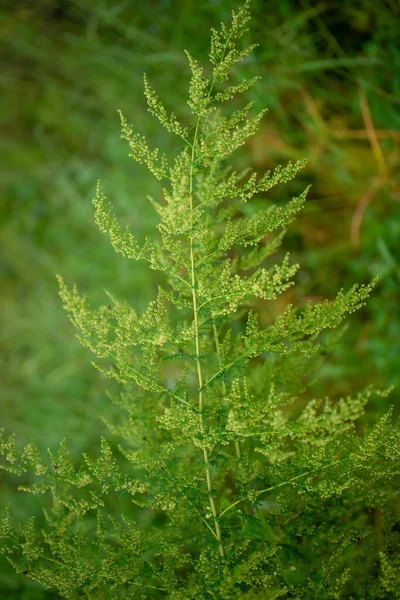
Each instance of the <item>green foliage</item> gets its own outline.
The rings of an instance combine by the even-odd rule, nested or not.
[[[233,67],[252,52],[253,46],[242,49],[241,42],[250,15],[247,1],[228,25],[212,31],[209,74],[187,53],[191,75],[188,104],[193,118],[186,128],[174,114],[169,114],[145,78],[145,93],[150,113],[184,144],[168,156],[155,149],[122,118],[122,137],[129,142],[132,157],[165,183],[162,202],[150,199],[160,218],[159,237],[139,243],[128,228],[123,231],[99,185],[94,200],[99,230],[109,235],[114,249],[128,259],[143,260],[164,277],[156,298],[141,315],[126,302],[108,293],[108,303],[93,310],[85,297],[59,277],[60,296],[83,345],[98,357],[97,369],[120,385],[120,393],[109,397],[128,414],[121,421],[108,423],[115,439],[124,440],[116,449],[103,437],[97,460],[85,454],[83,463],[76,466],[64,439],[58,452],[43,457],[33,441],[20,452],[13,436],[0,440],[3,469],[20,476],[34,469],[36,481],[19,489],[44,495],[44,522],[36,527],[34,518],[15,526],[9,511],[4,514],[0,528],[4,554],[17,571],[66,598],[270,599],[281,597],[325,600],[345,598],[398,598],[399,517],[397,484],[400,472],[399,433],[390,412],[364,432],[360,420],[370,396],[386,397],[390,391],[368,387],[353,397],[307,399],[305,392],[330,344],[325,331],[339,326],[347,315],[362,307],[376,282],[339,292],[334,300],[298,307],[290,304],[271,324],[261,325],[256,309],[287,291],[299,267],[286,255],[280,263],[271,263],[269,258],[281,245],[285,230],[303,207],[308,189],[282,206],[269,206],[261,194],[296,177],[305,161],[291,162],[271,173],[237,172],[225,160],[257,130],[264,111],[252,116],[251,103],[226,115],[224,102],[241,94],[255,83],[255,78],[233,85],[227,84]],[[245,204],[255,200],[266,205],[248,217]]]

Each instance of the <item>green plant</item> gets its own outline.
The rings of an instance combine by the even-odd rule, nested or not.
[[[159,240],[146,239],[141,245],[128,229],[122,230],[99,184],[95,200],[97,225],[110,237],[115,250],[130,259],[146,261],[166,279],[156,298],[141,316],[126,302],[108,294],[108,303],[94,311],[75,286],[71,291],[60,277],[60,295],[83,344],[99,357],[98,369],[120,385],[121,391],[109,397],[129,414],[124,420],[107,423],[114,437],[126,440],[122,447],[102,438],[99,459],[84,455],[83,465],[74,466],[65,439],[47,463],[33,442],[19,452],[13,436],[1,442],[5,470],[21,475],[34,468],[38,482],[20,488],[45,495],[43,525],[36,527],[33,519],[14,527],[8,510],[1,523],[0,536],[4,541],[3,551],[16,570],[67,598],[264,598],[397,598],[399,583],[395,555],[399,545],[398,495],[394,484],[399,472],[399,434],[387,413],[370,431],[355,430],[369,396],[389,393],[370,388],[336,402],[307,398],[307,384],[338,337],[328,333],[364,303],[375,283],[339,292],[335,300],[298,308],[288,305],[280,316],[261,327],[256,310],[291,286],[297,268],[285,255],[279,264],[268,265],[271,255],[280,248],[284,231],[304,205],[307,190],[283,206],[268,204],[255,213],[246,204],[275,186],[293,179],[306,163],[302,160],[259,176],[250,170],[237,172],[224,161],[256,131],[264,111],[250,119],[251,104],[225,116],[222,105],[255,84],[256,77],[231,86],[227,82],[234,65],[249,55],[253,48],[239,49],[250,13],[247,1],[227,26],[212,31],[210,78],[187,52],[191,73],[188,103],[194,120],[191,128],[184,128],[175,116],[168,113],[145,78],[145,93],[150,111],[169,132],[178,136],[181,146],[173,158],[150,149],[146,140],[122,120],[122,135],[129,143],[132,157],[165,182],[164,203],[149,198],[160,217]]]

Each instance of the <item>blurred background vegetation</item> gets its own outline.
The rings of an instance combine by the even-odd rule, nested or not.
[[[56,446],[65,435],[74,454],[97,449],[100,435],[107,432],[99,417],[108,402],[104,391],[110,386],[90,364],[91,354],[80,347],[58,297],[55,273],[61,273],[69,284],[75,281],[94,303],[105,303],[104,288],[131,301],[140,309],[153,297],[159,280],[145,266],[118,257],[94,224],[91,200],[99,176],[122,221],[129,222],[139,236],[152,235],[157,220],[145,195],[160,196],[160,188],[145,169],[129,160],[126,144],[120,140],[117,108],[157,145],[167,150],[172,143],[146,110],[142,89],[143,71],[168,106],[184,119],[188,71],[183,47],[200,59],[208,57],[209,29],[228,17],[237,0],[148,0],[144,3],[133,0],[4,0],[0,3],[1,85],[2,156],[0,221],[2,300],[0,338],[1,349],[0,424],[22,444],[34,437],[42,449]],[[313,183],[307,208],[290,228],[284,247],[302,266],[295,288],[271,309],[280,312],[283,303],[332,298],[340,287],[347,288],[354,282],[366,282],[380,272],[380,283],[368,305],[349,319],[349,327],[320,371],[314,391],[335,397],[362,388],[368,380],[383,387],[399,384],[400,326],[399,292],[400,286],[400,9],[397,0],[318,0],[253,0],[250,40],[260,44],[243,69],[264,79],[246,96],[268,110],[261,129],[236,159],[261,171],[296,158],[310,158],[303,176],[270,197],[281,203]],[[1,561],[0,597],[52,598],[15,574]],[[16,497],[17,482],[8,478],[0,493],[0,503],[11,502],[20,516],[40,509]],[[399,398],[398,386],[386,405],[372,402],[368,415],[373,420]]]

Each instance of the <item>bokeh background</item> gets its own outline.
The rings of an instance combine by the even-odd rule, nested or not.
[[[120,140],[118,110],[163,149],[174,148],[177,140],[169,138],[147,111],[142,91],[143,71],[168,107],[184,119],[188,116],[185,106],[189,73],[183,47],[200,59],[208,57],[209,29],[227,19],[239,2],[224,0],[146,0],[3,0],[0,4],[1,83],[0,118],[2,123],[0,221],[1,309],[0,314],[1,376],[0,394],[1,426],[22,444],[34,437],[41,448],[54,447],[66,436],[74,456],[97,448],[100,435],[108,431],[99,416],[110,411],[105,392],[109,385],[91,365],[91,354],[80,347],[59,300],[55,273],[61,273],[69,283],[76,282],[94,304],[105,302],[104,289],[133,302],[140,310],[153,296],[159,282],[155,273],[116,255],[94,223],[91,199],[99,176],[123,223],[129,223],[139,237],[153,234],[157,218],[145,196],[160,196],[160,187],[145,169],[129,160],[127,144]],[[397,386],[388,400],[371,401],[367,418],[372,421],[393,403],[398,413],[400,348],[400,8],[397,0],[317,0],[253,0],[249,40],[259,44],[255,52],[235,74],[238,82],[243,74],[260,74],[263,80],[244,98],[269,109],[259,132],[234,159],[260,171],[305,156],[310,162],[300,178],[271,195],[281,203],[313,184],[306,208],[290,228],[284,246],[301,265],[296,287],[271,307],[272,313],[279,313],[286,301],[301,303],[333,297],[339,288],[349,288],[353,282],[367,282],[379,272],[381,281],[367,305],[348,320],[349,327],[320,371],[314,391],[336,397],[362,388],[368,380],[380,387]],[[5,598],[53,598],[18,576],[0,559],[0,597]],[[18,517],[40,512],[40,505],[15,490],[20,482],[2,475],[0,504],[11,502]]]

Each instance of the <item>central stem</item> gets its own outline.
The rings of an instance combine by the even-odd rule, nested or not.
[[[204,424],[204,393],[203,389],[204,381],[200,356],[199,314],[198,302],[196,288],[195,264],[194,247],[193,222],[193,211],[194,207],[193,200],[193,171],[195,156],[195,149],[201,116],[197,121],[192,150],[190,173],[189,191],[191,218],[190,254],[191,268],[191,275],[192,297],[193,306],[195,347],[195,358],[197,369],[199,394],[198,399],[199,421],[201,434],[203,434],[205,429]],[[203,447],[203,455],[204,459],[208,494],[211,510],[214,521],[215,535],[219,545],[219,553],[222,559],[225,557],[225,552],[215,499],[211,471],[209,456],[209,451],[207,447]]]

